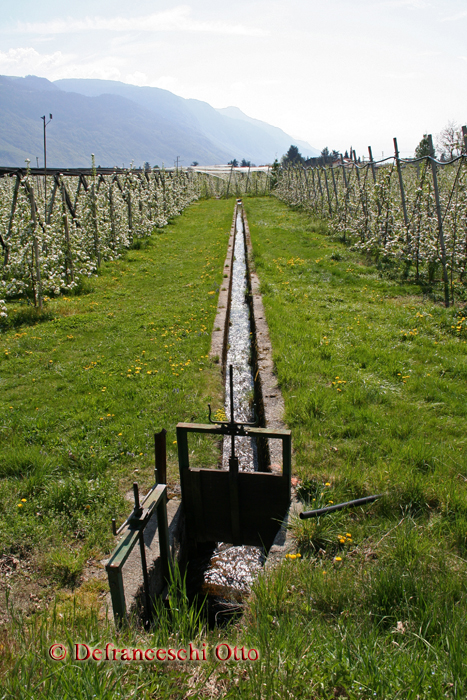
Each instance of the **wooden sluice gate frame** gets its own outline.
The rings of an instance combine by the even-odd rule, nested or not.
[[[189,464],[188,433],[198,433],[222,436],[232,434],[227,425],[180,423],[176,426],[182,499],[185,514],[188,544],[195,547],[197,543],[222,541],[238,545],[264,546],[266,550],[270,548],[288,510],[291,496],[291,431],[239,426],[235,435],[239,437],[252,437],[282,440],[283,474],[264,472],[238,472],[238,464],[230,462],[229,470],[191,468]]]
[[[272,544],[290,505],[291,493],[291,430],[274,430],[257,427],[257,422],[234,421],[233,366],[229,366],[230,398],[230,421],[212,421],[209,405],[209,424],[178,423],[177,428],[177,440],[181,488],[185,514],[188,546],[193,552],[198,543],[223,541],[235,545],[246,545],[264,547],[267,551]],[[269,439],[280,439],[282,443],[282,474],[260,471],[239,471],[238,459],[235,454],[235,437],[257,438],[264,443]],[[231,451],[228,470],[191,468],[189,463],[188,436],[190,432],[231,437]]]

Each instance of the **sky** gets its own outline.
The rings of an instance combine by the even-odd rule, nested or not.
[[[0,74],[22,76],[30,74],[54,80],[62,78],[99,78],[164,88],[182,97],[203,100],[215,107],[236,106],[248,115],[284,129],[295,138],[306,140],[316,149],[327,147],[343,152],[352,146],[360,156],[367,156],[370,145],[375,158],[393,155],[393,137],[397,137],[401,155],[410,156],[425,132],[437,135],[450,120],[467,125],[467,0],[238,0],[228,3],[221,0],[193,0],[187,4],[166,0],[83,0],[77,1],[61,0],[0,0]]]

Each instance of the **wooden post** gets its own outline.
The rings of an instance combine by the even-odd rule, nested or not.
[[[368,221],[367,213],[364,201],[363,193],[363,189],[361,186],[360,174],[359,169],[357,162],[356,152],[353,150],[353,157],[356,175],[358,183],[359,195],[363,214],[365,218],[366,225],[367,227]],[[365,240],[365,231],[362,231],[363,240]]]
[[[343,239],[345,244],[346,240],[346,229],[347,215],[347,211],[349,196],[349,185],[347,180],[346,171],[346,167],[344,163],[344,159],[341,153],[341,164],[342,170],[345,189],[344,200],[344,232]]]
[[[463,125],[465,126],[462,126],[462,131],[464,143],[464,155],[467,155],[467,126]]]
[[[7,237],[4,243],[4,268],[8,264],[9,258],[9,239],[10,239],[12,230],[14,217],[16,209],[19,188],[21,177],[19,174],[17,174],[13,193],[13,197],[9,220]]]
[[[97,213],[97,209],[95,188],[94,181],[91,186],[91,204],[92,220],[94,240],[94,244],[95,252],[97,259],[97,265],[100,269],[101,262],[101,258],[99,242],[98,228]]]
[[[449,283],[447,271],[446,252],[443,228],[443,223],[437,177],[437,171],[435,157],[435,152],[433,144],[432,135],[428,134],[428,140],[430,151],[430,159],[433,177],[433,184],[435,196],[436,207],[438,223],[439,240],[441,251],[441,255],[443,270],[445,306],[449,307],[450,303],[449,290]]]
[[[303,165],[304,169],[305,179],[308,196],[308,200],[310,204],[311,202],[311,195],[308,178],[307,175],[307,170]]]
[[[228,197],[229,195],[230,185],[233,169],[233,163],[232,163],[230,172],[228,184],[226,194],[225,196]]]
[[[291,467],[292,469],[291,456],[292,452],[291,445],[291,434],[289,430],[287,434],[285,430],[282,439],[282,458],[283,466],[282,470],[283,476],[287,479],[288,483],[288,497],[290,502],[291,492]]]
[[[130,242],[133,242],[133,230],[132,209],[132,205],[131,190],[129,187],[127,194],[127,198],[128,218],[128,226],[130,234]]]
[[[68,284],[68,272],[70,272],[70,278],[72,282],[74,279],[73,264],[72,259],[70,243],[68,222],[67,215],[67,207],[64,184],[61,182],[62,210],[62,217],[65,235],[66,244],[65,261],[65,272]]]
[[[332,218],[332,208],[330,195],[329,190],[326,168],[323,166],[323,172],[325,180],[326,189],[328,202],[329,213]]]
[[[394,141],[395,156],[399,179],[400,188],[402,205],[404,217],[404,221],[406,229],[406,234],[407,244],[409,244],[409,223],[406,205],[404,187],[402,173],[397,142],[397,140],[394,136],[393,143]]]
[[[319,166],[316,170],[317,177],[318,181],[318,184],[320,192],[321,198],[323,197],[323,192],[320,175],[319,170]]]
[[[33,252],[34,253],[36,273],[36,278],[34,287],[35,297],[35,303],[41,310],[43,306],[40,266],[39,249],[36,233],[37,222],[36,213],[36,207],[33,188],[28,184],[27,186],[29,195],[32,226]]]
[[[371,166],[372,173],[374,184],[376,184],[376,175],[374,161],[373,159],[371,146],[368,146],[369,157]]]
[[[334,166],[331,166],[331,172],[333,183],[333,187],[336,200],[336,211],[338,210],[339,204],[338,198],[338,194],[335,176],[334,171]]]
[[[376,185],[377,181],[376,174],[375,164],[373,159],[371,146],[368,146],[369,155],[372,173],[374,184]],[[381,216],[381,205],[379,197],[377,199],[378,215]]]
[[[115,211],[113,197],[113,182],[111,182],[109,186],[109,212],[110,216],[111,232],[112,242],[114,250],[116,249],[117,245],[116,241],[115,218]]]
[[[166,430],[162,429],[159,433],[155,433],[154,437],[155,443],[155,484],[167,484],[166,469]]]

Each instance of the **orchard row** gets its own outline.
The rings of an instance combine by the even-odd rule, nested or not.
[[[58,295],[62,292],[69,292],[80,285],[80,279],[94,275],[102,262],[120,256],[123,250],[135,244],[136,239],[148,237],[157,228],[163,227],[193,201],[201,197],[242,196],[247,192],[261,193],[265,192],[267,177],[262,173],[241,173],[231,170],[220,175],[191,171],[144,171],[131,169],[110,174],[101,174],[93,167],[91,176],[56,174],[44,182],[44,177],[19,173],[0,179],[0,242],[1,246],[0,273],[0,296],[6,299],[21,295],[41,308],[44,295]],[[5,303],[0,301],[0,314],[6,315]]]
[[[380,259],[396,260],[405,264],[418,280],[425,276],[431,282],[439,267],[443,277],[446,305],[452,295],[454,281],[464,281],[467,265],[467,157],[461,156],[447,163],[439,163],[429,156],[406,162],[395,157],[392,162],[358,164],[346,162],[331,166],[306,169],[302,166],[279,170],[275,195],[291,206],[299,206],[313,214],[330,219],[330,231],[360,250],[368,252]]]

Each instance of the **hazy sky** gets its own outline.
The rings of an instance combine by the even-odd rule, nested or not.
[[[237,106],[248,115],[269,122],[321,149],[325,146],[343,151],[352,145],[360,155],[365,155],[370,144],[376,157],[393,153],[392,137],[397,136],[402,155],[410,155],[424,133],[438,133],[449,120],[467,124],[467,0],[239,0],[229,3],[218,0],[197,0],[184,4],[168,0],[80,0],[76,3],[65,0],[0,0],[0,74],[23,76],[31,73],[52,80],[69,77],[112,79],[134,84],[163,87],[181,96],[204,100],[216,107]]]

